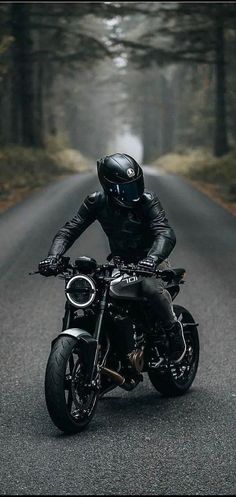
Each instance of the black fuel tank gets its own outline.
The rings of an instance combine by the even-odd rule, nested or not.
[[[143,278],[135,276],[125,275],[121,275],[123,276],[119,276],[111,282],[109,291],[109,295],[113,298],[119,299],[138,300],[144,301],[146,299],[142,295],[142,289],[141,285]]]

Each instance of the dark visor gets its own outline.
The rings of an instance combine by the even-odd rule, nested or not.
[[[137,200],[142,196],[144,189],[144,183],[143,178],[141,175],[140,177],[135,179],[135,180],[125,183],[118,183],[116,184],[112,182],[108,181],[108,188],[110,193],[119,198],[122,200],[129,202]]]

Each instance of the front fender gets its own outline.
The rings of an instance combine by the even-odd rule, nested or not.
[[[52,347],[56,341],[62,336],[68,335],[66,336],[71,336],[79,340],[82,340],[86,342],[90,342],[92,341],[97,343],[97,340],[92,337],[92,335],[85,330],[78,328],[70,328],[61,332],[52,342]]]
[[[92,335],[85,330],[77,328],[71,328],[63,331],[52,341],[51,347],[53,347],[60,338],[64,336],[69,336],[77,339],[81,343],[83,351],[86,364],[86,368],[88,373],[92,373],[92,370],[98,342]]]

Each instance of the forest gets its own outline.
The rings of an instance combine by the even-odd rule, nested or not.
[[[164,168],[170,172],[183,174],[203,187],[208,185],[208,191],[235,207],[236,197],[235,148],[236,128],[236,68],[234,63],[236,50],[236,4],[228,2],[149,2],[17,3],[0,3],[0,203],[5,201],[17,191],[24,191],[43,184],[56,176],[94,167],[98,158],[114,151],[115,138],[125,130],[137,137],[142,146],[142,163]]]

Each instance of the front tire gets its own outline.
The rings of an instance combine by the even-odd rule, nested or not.
[[[167,370],[148,371],[150,381],[157,391],[159,391],[162,395],[167,397],[183,395],[189,389],[193,382],[197,372],[199,360],[199,339],[197,326],[183,326],[185,340],[187,346],[187,350],[182,360],[177,364],[169,363]],[[193,317],[187,309],[179,305],[173,305],[174,311],[177,317],[183,324],[188,323],[195,323]]]
[[[45,378],[45,396],[47,408],[50,416],[55,426],[65,433],[77,433],[84,429],[90,422],[95,412],[98,398],[98,389],[89,390],[84,387],[85,370],[85,366],[82,346],[79,340],[69,336],[63,336],[58,339],[53,346],[47,364]]]

